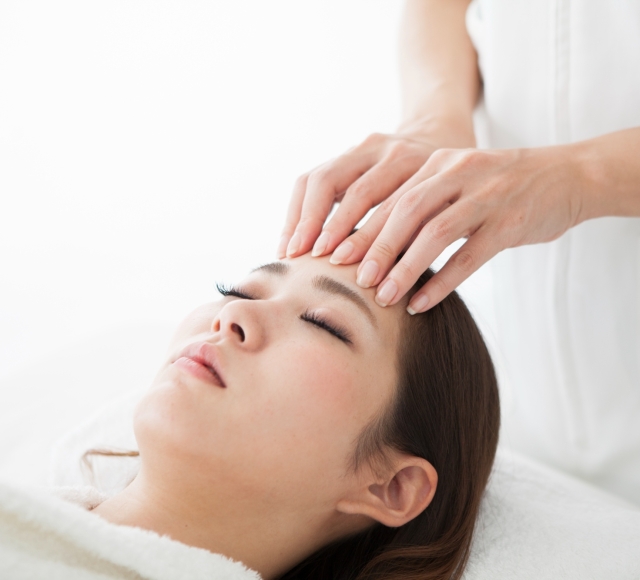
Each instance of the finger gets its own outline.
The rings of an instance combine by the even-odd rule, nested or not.
[[[443,211],[452,205],[450,202],[445,202],[443,205],[421,221],[421,223],[416,230],[412,235],[406,244],[401,253],[404,254],[417,238],[425,225]]]
[[[393,206],[390,204],[388,209],[380,207],[374,213],[360,229],[349,237],[335,250],[330,259],[331,264],[352,264],[361,261],[381,231]],[[429,215],[424,218],[413,233],[401,251],[399,255],[405,252],[418,236],[424,225],[451,205],[449,202],[445,202],[442,206]]]
[[[346,154],[330,162],[311,172],[308,177],[299,220],[295,228],[295,232],[287,248],[287,257],[293,257],[307,253],[317,238],[337,196],[343,192],[375,163],[375,159],[370,155],[360,154],[356,155]]]
[[[387,220],[399,196],[395,193],[381,204],[358,231],[347,238],[335,249],[329,261],[333,264],[352,264],[361,261],[363,257],[369,249],[379,234]]]
[[[277,259],[283,259],[286,255],[286,250],[295,229],[296,225],[299,221],[301,213],[303,201],[306,189],[308,174],[304,174],[297,179],[294,188],[287,212],[285,223],[277,249]]]
[[[400,260],[395,264],[389,273],[379,284],[375,299],[380,306],[394,305],[410,290],[421,275],[450,244],[463,237],[468,236],[470,231],[477,229],[473,222],[469,222],[471,218],[468,211],[462,210],[454,204],[423,227],[413,244],[407,250]]]
[[[420,183],[434,176],[443,170],[451,157],[455,154],[455,150],[440,149],[433,152],[426,162],[415,172],[413,176],[402,184],[398,189],[398,195],[402,195],[415,187]]]
[[[444,175],[436,175],[405,193],[398,199],[380,233],[367,252],[358,268],[357,277],[357,284],[364,288],[368,288],[379,284],[392,267],[398,256],[403,250],[414,233],[421,225],[424,219],[432,215],[447,202],[454,198],[459,190]],[[425,227],[417,239],[424,236],[424,232],[431,232],[437,242],[444,237],[445,231],[442,236],[439,229],[434,230],[432,223],[436,223],[438,229],[443,224],[448,225],[451,218],[443,219],[439,217],[439,221],[429,222],[429,226]]]
[[[381,232],[399,199],[406,193],[436,175],[451,154],[451,150],[438,150],[430,156],[429,160],[411,177],[380,205],[363,226],[355,233],[350,236],[335,249],[330,259],[331,264],[353,264],[362,260],[369,250]],[[448,206],[448,202],[444,202],[440,207],[429,213],[423,218],[425,222]],[[416,230],[411,236],[418,235]]]
[[[398,159],[387,157],[373,167],[353,183],[347,190],[337,210],[331,219],[325,226],[313,249],[312,255],[319,256],[333,251],[339,243],[343,241],[368,211],[390,196],[408,179],[412,176],[419,167],[415,160],[407,159]]]
[[[481,228],[464,243],[438,272],[417,292],[411,298],[407,311],[411,314],[421,313],[431,308],[439,303],[473,273],[497,254],[502,248],[491,242],[492,236],[485,233]]]
[[[331,264],[352,264],[361,261],[371,246],[382,230],[397,202],[405,192],[408,184],[412,182],[414,186],[420,183],[420,178],[423,170],[422,169],[406,182],[382,203],[379,206],[360,229],[350,236],[335,249],[330,259]]]

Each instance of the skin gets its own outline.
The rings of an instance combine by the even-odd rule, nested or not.
[[[389,526],[402,526],[424,510],[434,495],[438,477],[433,467],[423,459],[389,450],[389,465],[373,462],[353,471],[350,462],[359,433],[389,405],[396,391],[396,354],[404,305],[383,309],[374,303],[374,291],[361,289],[353,283],[356,266],[332,266],[327,258],[315,259],[305,256],[279,263],[289,265],[286,275],[271,268],[254,271],[237,287],[251,299],[231,296],[199,308],[188,316],[176,333],[167,360],[135,412],[134,427],[142,461],[139,475],[123,492],[99,505],[94,512],[114,523],[145,528],[182,542],[231,557],[260,572],[265,579],[276,577],[331,541],[362,530],[377,521]],[[202,341],[213,345],[226,389],[209,383],[174,362],[187,345]],[[313,281],[323,275],[345,285],[361,300],[359,305],[341,295],[317,288]],[[349,344],[300,316],[311,312],[349,334]]]
[[[640,128],[633,128],[565,146],[502,150],[475,150],[472,114],[481,87],[476,54],[463,21],[469,0],[408,0],[401,32],[401,65],[404,99],[404,121],[395,135],[372,135],[361,144],[300,178],[295,185],[277,255],[294,257],[312,249],[316,256],[332,255],[332,264],[358,264],[357,283],[364,288],[377,287],[376,300],[380,306],[399,304],[420,275],[448,245],[464,237],[467,241],[410,301],[408,313],[422,312],[437,304],[477,269],[503,249],[554,240],[584,220],[607,216],[640,216]],[[378,209],[354,235],[348,234],[372,207]],[[334,216],[324,225],[334,202],[341,202]],[[407,250],[401,261],[395,261],[402,250]]]

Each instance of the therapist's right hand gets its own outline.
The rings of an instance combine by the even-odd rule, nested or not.
[[[278,258],[293,257],[305,254],[313,247],[313,255],[322,255],[332,252],[351,232],[368,211],[386,199],[418,171],[436,149],[444,146],[442,142],[450,142],[450,138],[444,139],[435,131],[428,132],[408,128],[396,134],[372,134],[360,144],[336,158],[325,163],[298,178],[289,205],[286,221],[277,251]],[[322,228],[336,201],[341,204],[327,225]]]

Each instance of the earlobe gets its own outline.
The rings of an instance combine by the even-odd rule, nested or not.
[[[418,457],[404,456],[396,465],[389,477],[382,481],[370,481],[353,497],[348,500],[342,500],[338,505],[338,510],[344,513],[365,515],[389,527],[399,527],[412,520],[424,510],[431,502],[436,490],[438,477],[435,468],[427,461]]]

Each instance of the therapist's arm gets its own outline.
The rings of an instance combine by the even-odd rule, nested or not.
[[[475,147],[475,140],[472,117],[480,87],[480,80],[477,62],[477,55],[466,30],[465,15],[470,2],[466,0],[409,0],[406,4],[402,23],[399,46],[403,112],[403,122],[400,129],[422,130],[427,134],[437,137],[439,147]]]
[[[640,128],[631,128],[584,141],[566,145],[525,149],[467,150],[444,149],[437,151],[413,177],[393,196],[392,203],[382,204],[368,221],[344,243],[352,246],[348,260],[334,260],[340,248],[332,255],[332,263],[354,263],[360,261],[357,283],[363,287],[378,286],[376,300],[382,306],[395,304],[405,295],[424,271],[448,245],[462,238],[468,239],[437,273],[411,298],[409,313],[421,312],[437,304],[484,263],[504,249],[554,240],[569,229],[586,220],[605,216],[640,217]],[[400,261],[395,259],[410,244]]]
[[[583,193],[579,221],[593,218],[610,216],[627,217],[640,217],[640,127],[604,135],[575,145],[576,154],[580,156],[589,187]]]
[[[314,247],[314,256],[331,253],[368,211],[386,199],[414,174],[436,149],[470,147],[475,145],[472,121],[472,112],[477,99],[480,85],[476,53],[466,31],[465,16],[470,0],[407,0],[400,32],[400,53],[403,95],[403,122],[395,134],[372,134],[361,144],[332,160],[301,176],[295,186],[277,253],[279,257],[302,255]],[[342,203],[323,230],[323,225],[336,200]],[[317,239],[322,229],[323,235]]]

